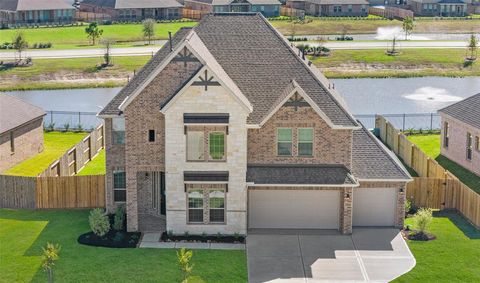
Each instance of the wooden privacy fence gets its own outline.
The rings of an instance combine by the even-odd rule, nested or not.
[[[435,209],[456,209],[461,213],[475,225],[480,228],[480,195],[464,184],[454,175],[441,166],[438,162],[428,156],[419,148],[414,144],[408,140],[406,136],[399,130],[394,128],[383,116],[377,116],[375,123],[376,127],[379,131],[379,137],[394,153],[402,159],[405,164],[413,169],[420,176],[415,178],[407,187],[407,197],[411,200],[418,206],[429,207]]]
[[[55,176],[69,176],[74,175],[88,163],[104,146],[104,125],[101,124],[80,142],[74,146],[58,159],[50,164],[46,170],[39,174],[40,177]]]
[[[182,10],[183,18],[198,20],[199,20],[205,15],[211,13],[208,11],[194,10],[186,8],[183,8]]]
[[[281,6],[280,9],[280,15],[283,16],[293,17],[304,18],[305,16],[305,11],[303,10],[293,8],[284,6]]]
[[[47,177],[29,177],[0,175],[0,208],[50,209],[83,208],[105,207],[105,175],[73,176]]]

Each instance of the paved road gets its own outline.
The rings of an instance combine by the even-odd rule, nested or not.
[[[105,50],[102,48],[95,48],[93,49],[81,49],[59,50],[29,50],[25,52],[23,56],[27,56],[33,58],[70,58],[93,57],[103,56]],[[399,41],[397,47],[400,48],[462,48],[466,47],[466,43],[462,41]],[[329,42],[324,45],[327,47],[333,49],[385,49],[391,47],[391,42],[378,41],[380,42]],[[136,47],[124,48],[112,48],[112,56],[132,56],[151,55],[157,51],[161,46],[155,46]],[[15,52],[10,51],[8,52],[0,52],[0,60],[5,59],[14,59],[16,55]]]

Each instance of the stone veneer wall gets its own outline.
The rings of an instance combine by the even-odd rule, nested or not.
[[[201,62],[190,62],[185,66],[183,62],[178,62],[172,61],[142,91],[126,108],[124,112],[126,132],[125,159],[127,190],[127,227],[129,231],[138,231],[138,202],[144,202],[150,200],[139,200],[137,194],[137,172],[160,171],[165,171],[165,144],[166,140],[164,115],[160,111],[161,103],[165,97],[168,97],[175,93],[198,71],[201,66]],[[156,137],[155,142],[148,142],[148,130],[155,130]],[[183,125],[177,124],[176,126],[183,131]],[[167,185],[167,191],[171,188]],[[172,139],[169,135],[167,140]]]
[[[344,164],[347,168],[351,168],[352,148],[352,130],[337,130],[331,129],[327,123],[310,107],[298,107],[298,111],[293,107],[287,107],[283,106],[263,126],[261,129],[248,129],[248,164],[266,164],[276,163],[291,164]],[[315,132],[314,137],[314,157],[297,157],[297,129],[303,127],[313,127]],[[293,157],[277,156],[277,145],[276,141],[277,131],[278,127],[285,127],[294,128],[293,133]]]
[[[182,234],[186,231],[192,234],[199,234],[203,233],[212,234],[221,233],[225,234],[246,233],[246,176],[247,136],[246,122],[248,111],[233,97],[231,93],[221,86],[209,86],[207,91],[201,86],[190,86],[187,91],[177,97],[165,114],[165,133],[167,137],[165,146],[166,154],[165,158],[167,195],[167,230]],[[229,171],[228,191],[226,195],[226,224],[187,224],[187,195],[185,191],[183,176],[183,171]],[[184,130],[183,113],[229,113],[228,135],[226,135],[226,160],[222,162],[186,162],[186,136]]]
[[[467,169],[480,176],[480,151],[475,148],[475,136],[480,137],[480,130],[458,120],[453,118],[441,112],[441,119],[442,123],[441,130],[441,154],[446,157]],[[472,134],[472,159],[467,161],[466,154],[467,136],[467,132]],[[447,149],[444,145],[444,123],[449,122],[449,145]]]
[[[0,135],[0,172],[5,170],[29,158],[30,158],[43,151],[44,142],[43,133],[43,117],[31,121],[24,125],[13,130],[15,151],[11,153],[10,136],[11,130]]]

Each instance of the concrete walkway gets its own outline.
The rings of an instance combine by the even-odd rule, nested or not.
[[[245,244],[216,243],[196,243],[174,242],[160,242],[161,233],[143,233],[141,241],[139,247],[142,248],[149,248],[172,249],[178,249],[182,248],[191,249],[204,249],[227,250],[245,250]]]
[[[250,283],[267,282],[388,282],[411,270],[415,265],[415,260],[409,249],[398,230],[389,228],[381,229],[354,229],[353,234],[349,236],[341,235],[335,232],[326,233],[322,231],[316,233],[301,231],[288,233],[284,231],[269,233],[255,231],[249,234],[247,240],[248,275]]]

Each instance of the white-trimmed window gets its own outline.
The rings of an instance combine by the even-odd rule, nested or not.
[[[292,128],[278,128],[277,131],[277,155],[280,156],[292,156],[292,147],[293,141],[292,132]]]
[[[209,135],[209,158],[212,160],[223,160],[225,157],[225,133],[223,132],[210,132]]]
[[[208,192],[209,202],[209,219],[210,223],[224,223],[225,221],[225,190],[216,189],[215,190],[211,190]]]
[[[301,156],[313,156],[313,149],[314,129],[312,128],[299,128],[297,137],[298,141],[298,155]]]
[[[113,144],[125,144],[125,119],[123,118],[113,118],[112,121],[112,130]]]
[[[204,222],[203,217],[204,213],[204,197],[203,190],[201,189],[193,189],[188,192],[188,222],[191,223],[202,223]]]
[[[190,161],[200,161],[204,160],[204,132],[202,131],[188,131],[187,134],[187,160]]]
[[[475,136],[475,147],[476,151],[480,151],[480,138],[479,136]]]
[[[126,200],[126,175],[125,171],[121,170],[114,170],[113,173],[113,182],[114,198],[114,202],[125,202]]]

